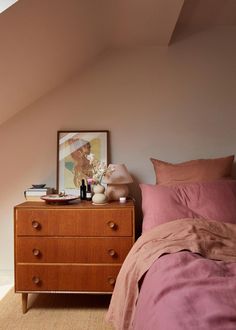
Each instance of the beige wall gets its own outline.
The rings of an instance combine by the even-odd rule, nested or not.
[[[91,130],[106,129],[110,131],[111,161],[115,163],[124,162],[136,180],[131,191],[139,201],[140,196],[138,186],[139,182],[155,183],[154,172],[149,158],[154,157],[169,161],[180,161],[202,157],[216,157],[236,153],[236,46],[234,42],[236,35],[236,28],[229,27],[217,29],[193,36],[172,45],[169,49],[153,48],[109,52],[99,59],[84,72],[39,100],[39,101],[12,118],[0,127],[0,137],[2,169],[0,175],[1,188],[0,193],[0,269],[13,269],[13,206],[24,200],[22,191],[33,183],[46,183],[51,186],[56,186],[56,135],[58,130]]]

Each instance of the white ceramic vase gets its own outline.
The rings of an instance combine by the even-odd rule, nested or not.
[[[105,191],[105,187],[100,184],[96,184],[95,186],[94,184],[93,190],[94,194],[92,198],[92,202],[96,204],[102,204],[106,203],[107,199],[106,198]]]

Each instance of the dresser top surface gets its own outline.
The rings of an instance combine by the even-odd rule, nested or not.
[[[22,203],[15,206],[15,208],[28,208],[33,209],[31,208],[44,209],[95,209],[104,209],[129,208],[133,208],[134,204],[133,200],[127,200],[126,203],[121,203],[118,201],[114,201],[99,205],[98,204],[94,205],[91,201],[77,201],[71,202],[67,204],[61,204],[41,202],[27,201]]]

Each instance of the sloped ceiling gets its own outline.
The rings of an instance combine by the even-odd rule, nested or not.
[[[223,25],[236,24],[236,0],[230,0],[94,0],[19,0],[18,2],[0,15],[0,125],[19,111],[23,109],[54,88],[76,74],[90,63],[105,50],[109,48],[145,47],[150,46],[168,46],[179,38],[189,35],[216,25]]]

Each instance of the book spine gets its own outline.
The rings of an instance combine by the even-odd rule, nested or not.
[[[47,188],[49,189],[39,189],[41,190],[37,189],[39,190],[33,189],[26,189],[27,192],[34,193],[47,192],[51,189]]]
[[[48,188],[47,190],[40,191],[28,190],[24,191],[24,196],[44,196],[52,193],[52,189]]]
[[[40,202],[44,201],[39,197],[41,196],[25,196],[25,199],[28,201],[40,201],[38,202],[42,201]]]
[[[33,192],[29,191],[31,192],[27,191],[25,193],[26,196],[40,196],[47,195],[47,192],[38,192],[40,191],[36,192],[31,191]]]

